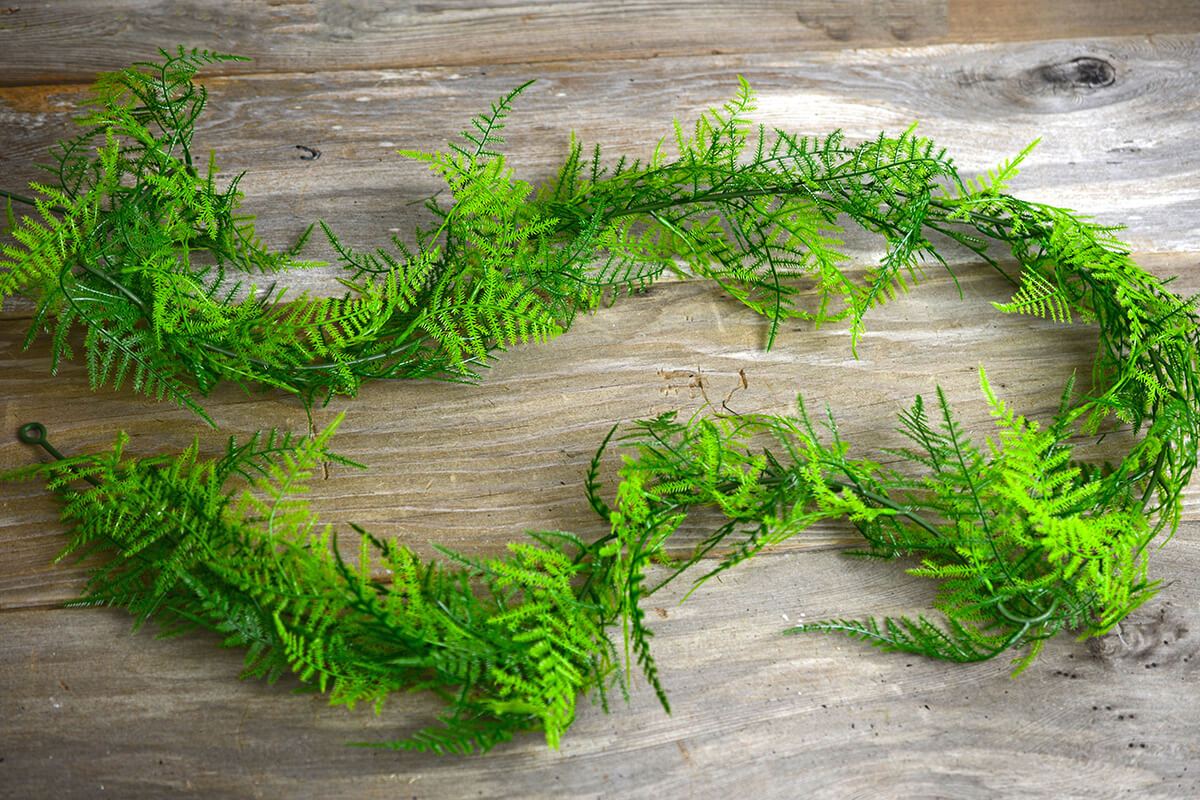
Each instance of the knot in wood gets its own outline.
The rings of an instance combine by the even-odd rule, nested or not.
[[[1082,56],[1065,62],[1048,64],[1035,68],[1032,72],[1035,78],[1053,89],[1063,90],[1082,89],[1097,89],[1113,85],[1116,80],[1116,70],[1112,63],[1101,58]]]

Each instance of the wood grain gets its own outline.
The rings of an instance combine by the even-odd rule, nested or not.
[[[236,53],[253,58],[253,63],[222,67],[228,73],[265,72],[324,73],[335,70],[532,63],[759,52],[788,52],[951,42],[999,41],[1200,31],[1200,6],[1176,0],[1131,3],[1120,0],[1100,0],[1082,5],[1021,0],[847,0],[836,4],[812,0],[751,0],[735,3],[712,0],[627,1],[623,0],[506,0],[485,4],[446,0],[378,3],[365,0],[278,0],[262,3],[214,3],[195,0],[67,0],[45,5],[16,4],[0,9],[0,84],[21,86],[90,80],[96,72],[113,68],[114,54],[122,61],[155,57],[158,47],[182,44]]]
[[[1200,156],[1194,142],[1200,119],[1200,6],[1190,2],[1033,3],[1028,0],[717,2],[376,3],[356,2],[187,3],[67,0],[53,5],[0,5],[0,184],[15,189],[37,175],[29,164],[65,133],[89,77],[176,41],[247,53],[257,60],[207,77],[212,100],[197,142],[216,150],[226,176],[249,170],[242,187],[268,241],[284,246],[313,218],[324,217],[354,246],[369,246],[420,221],[419,199],[440,187],[394,149],[434,149],[495,97],[530,76],[540,79],[521,100],[508,131],[511,162],[534,184],[554,173],[570,129],[616,153],[645,154],[670,125],[728,97],[740,73],[759,91],[762,122],[809,134],[840,127],[854,140],[919,122],[972,173],[1044,137],[1017,184],[1018,193],[1122,223],[1140,260],[1186,293],[1200,291]],[[1188,489],[1182,530],[1152,558],[1164,595],[1103,640],[1081,645],[1064,636],[1016,683],[1001,662],[962,667],[886,655],[840,639],[780,637],[783,626],[805,619],[925,610],[930,588],[890,566],[853,561],[833,551],[852,540],[848,529],[830,524],[736,571],[678,606],[685,584],[673,585],[652,600],[656,650],[676,713],[667,717],[643,688],[610,716],[586,707],[557,754],[530,736],[479,759],[442,759],[342,746],[346,741],[395,737],[429,721],[437,706],[426,696],[399,697],[378,717],[235,678],[240,658],[201,636],[158,642],[116,612],[57,609],[80,589],[81,567],[50,563],[65,540],[54,503],[36,484],[0,485],[0,797],[662,797],[1197,797],[1200,672],[1200,483]],[[334,470],[312,490],[317,508],[335,525],[356,522],[429,553],[431,543],[491,554],[527,528],[565,528],[591,537],[604,529],[583,501],[581,480],[596,445],[613,422],[726,402],[733,411],[787,411],[798,391],[814,406],[830,405],[860,453],[895,444],[894,413],[941,384],[973,433],[989,428],[977,387],[978,364],[1022,413],[1049,415],[1069,373],[1087,370],[1095,333],[994,313],[1007,288],[993,273],[956,255],[963,296],[942,273],[870,317],[858,360],[851,359],[846,329],[790,326],[766,353],[762,323],[705,283],[667,283],[581,320],[559,340],[506,352],[475,388],[417,381],[373,385],[316,413],[317,426],[346,411],[337,446],[369,471]],[[102,448],[123,428],[138,454],[177,450],[198,436],[207,451],[259,427],[307,428],[304,410],[289,398],[220,388],[207,404],[221,430],[203,430],[188,412],[112,390],[92,392],[78,363],[50,376],[44,339],[21,351],[29,305],[11,304],[0,317],[0,470],[37,457],[8,436],[23,421],[42,419],[63,451]],[[878,257],[879,243],[851,234],[848,245],[859,268]],[[295,285],[320,290],[329,285],[330,269],[305,274]],[[679,538],[685,548],[704,527],[698,519]],[[320,149],[319,160],[301,160],[296,144]]]
[[[1143,0],[1135,3],[1124,0],[1101,0],[1082,4],[1070,2],[1043,2],[1039,0],[952,0],[947,5],[948,37],[954,41],[1007,41],[1055,38],[1080,38],[1100,34],[1112,36],[1194,31],[1200,16],[1200,5],[1174,0]]]

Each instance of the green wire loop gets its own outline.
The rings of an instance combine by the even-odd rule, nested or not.
[[[49,442],[46,426],[37,421],[24,424],[18,429],[17,438],[23,443],[40,447],[56,460],[61,461],[68,460],[66,456]],[[98,480],[91,476],[79,476],[97,488],[100,484]]]

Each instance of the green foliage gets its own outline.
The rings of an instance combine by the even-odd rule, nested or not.
[[[831,415],[820,431],[801,402],[796,417],[754,415],[676,422],[671,414],[640,423],[625,441],[637,451],[623,466],[613,525],[618,532],[631,520],[662,519],[658,548],[694,507],[711,507],[725,518],[658,586],[662,586],[712,552],[724,553],[717,566],[696,580],[696,585],[827,518],[845,518],[863,535],[868,546],[862,554],[882,558],[917,557],[920,563],[908,572],[940,581],[936,607],[945,618],[940,625],[924,617],[858,621],[842,619],[807,623],[789,631],[842,632],[884,648],[961,662],[984,660],[1010,649],[1026,649],[1017,662],[1018,672],[1034,660],[1044,640],[1065,629],[1085,637],[1101,635],[1153,595],[1157,585],[1147,578],[1147,546],[1158,532],[1177,523],[1182,491],[1195,463],[1194,439],[1179,440],[1180,430],[1173,425],[1148,434],[1122,466],[1104,472],[1074,461],[1071,443],[1088,403],[1065,413],[1048,429],[1014,414],[994,395],[981,370],[981,382],[997,423],[998,436],[982,447],[967,439],[940,391],[933,421],[920,397],[901,417],[901,430],[913,446],[891,453],[924,474],[851,457]],[[1187,436],[1194,437],[1200,416],[1192,407]],[[1150,455],[1169,449],[1175,455],[1147,464]],[[635,603],[652,591],[639,591]]]
[[[320,462],[352,463],[327,450],[340,419],[315,437],[297,438],[273,433],[239,444],[231,440],[223,457],[202,460],[195,444],[176,457],[129,458],[123,434],[108,452],[39,465],[5,475],[5,479],[41,477],[63,499],[63,518],[73,533],[62,558],[100,555],[78,605],[113,605],[129,609],[139,625],[153,617],[168,636],[199,628],[220,633],[225,646],[245,649],[245,676],[274,680],[290,672],[340,705],[373,704],[378,711],[391,692],[431,688],[447,701],[441,725],[380,746],[459,753],[488,748],[522,730],[541,729],[552,747],[574,718],[577,696],[591,689],[603,692],[616,675],[613,662],[616,652],[603,630],[612,615],[572,586],[590,567],[576,557],[583,544],[567,534],[536,534],[533,542],[510,544],[508,557],[476,562],[450,553],[452,568],[421,560],[393,541],[381,541],[358,528],[356,557],[346,561],[330,528],[319,524],[303,499],[305,485]],[[86,477],[96,485],[72,488]]]
[[[715,559],[692,588],[824,520],[845,519],[865,537],[861,556],[916,559],[910,573],[937,581],[936,618],[833,619],[791,629],[842,633],[883,648],[967,663],[1015,650],[1018,673],[1058,631],[1101,636],[1155,593],[1147,562],[1152,540],[1176,530],[1200,435],[1200,332],[1194,298],[1182,299],[1137,265],[1112,228],[1006,193],[1033,144],[979,179],[962,180],[948,156],[912,130],[850,146],[839,133],[810,138],[750,125],[754,97],[744,80],[733,100],[674,130],[673,155],[660,145],[646,160],[587,158],[575,138],[555,179],[535,191],[505,165],[501,135],[521,85],[478,116],[445,153],[407,152],[446,182],[450,203],[427,202],[436,224],[389,248],[357,252],[322,225],[346,272],[339,298],[259,292],[244,276],[307,266],[259,244],[249,220],[237,214],[237,179],[219,190],[211,161],[203,175],[193,164],[190,145],[206,93],[191,80],[199,67],[231,56],[182,49],[159,64],[138,64],[98,80],[83,132],[54,153],[55,186],[34,185],[36,217],[13,222],[0,264],[0,299],[25,290],[39,301],[30,337],[50,329],[54,364],[72,356],[69,334],[80,325],[92,384],[122,384],[202,410],[193,398],[225,380],[278,388],[313,402],[381,377],[473,378],[499,347],[559,334],[579,313],[646,287],[668,270],[709,279],[768,321],[768,346],[787,319],[848,320],[856,343],[869,310],[920,280],[925,262],[946,263],[929,236],[947,237],[1010,278],[1016,293],[999,311],[1096,324],[1100,336],[1089,393],[1076,397],[1068,384],[1059,414],[1046,426],[1008,409],[979,373],[997,430],[982,444],[967,437],[940,391],[932,410],[919,397],[899,418],[909,446],[891,453],[899,467],[852,456],[831,415],[815,423],[801,401],[796,416],[660,417],[610,431],[587,471],[586,498],[610,529],[592,543],[563,532],[536,532],[501,558],[473,559],[446,551],[446,563],[419,560],[407,549],[357,528],[355,558],[348,560],[303,501],[305,483],[323,460],[345,462],[326,448],[336,425],[309,439],[266,433],[204,460],[195,444],[176,457],[127,458],[123,434],[110,451],[19,470],[0,479],[40,477],[61,496],[72,539],[63,557],[100,555],[80,603],[116,605],[172,634],[202,627],[245,651],[245,676],[273,680],[289,673],[343,705],[382,705],[392,692],[428,688],[446,701],[440,724],[380,746],[456,754],[482,750],[535,728],[555,747],[574,717],[580,694],[627,693],[635,663],[669,709],[642,605],[648,596],[706,559]],[[862,279],[844,270],[839,235],[847,220],[885,239],[887,253]],[[1134,444],[1120,464],[1092,465],[1076,457],[1074,442],[1113,426],[1128,425]],[[686,558],[668,558],[670,539],[699,507],[722,518]],[[613,440],[627,450],[611,499],[599,481],[602,454]],[[816,306],[800,307],[800,278],[816,283]],[[1019,268],[1014,277],[990,250],[1005,247]]]
[[[258,242],[251,219],[238,212],[240,176],[219,188],[212,159],[203,171],[193,163],[193,138],[208,95],[192,78],[199,68],[234,56],[184,49],[100,77],[79,134],[53,152],[50,185],[34,184],[36,216],[16,221],[0,258],[0,300],[23,291],[39,301],[27,342],[45,329],[52,334],[52,367],[73,356],[69,332],[81,326],[92,385],[120,385],[181,403],[204,415],[197,399],[222,381],[279,389],[313,402],[356,393],[364,381],[387,378],[475,379],[497,350],[515,343],[547,340],[569,327],[576,314],[649,286],[666,272],[708,278],[768,321],[768,348],[785,320],[848,320],[856,346],[868,311],[920,280],[926,263],[946,263],[930,236],[949,238],[993,265],[1019,288],[1003,309],[1067,322],[1072,311],[1109,329],[1096,364],[1097,377],[1123,380],[1128,390],[1100,413],[1141,421],[1154,395],[1169,391],[1144,353],[1121,362],[1128,344],[1145,348],[1148,325],[1170,313],[1170,299],[1145,281],[1112,231],[1053,207],[1025,202],[1005,193],[1033,145],[980,178],[963,180],[945,152],[910,130],[849,145],[839,131],[811,138],[751,124],[755,96],[743,79],[734,98],[681,125],[645,159],[608,159],[573,138],[556,177],[537,189],[516,178],[500,150],[509,114],[528,82],[507,93],[442,152],[402,151],[445,181],[447,200],[426,201],[434,223],[376,250],[356,250],[320,224],[345,271],[334,297],[298,295],[256,285],[254,277],[312,266],[295,258],[300,246],[276,253]],[[863,278],[848,272],[840,238],[849,223],[883,238],[886,254]],[[989,241],[1006,246],[1021,268],[1018,280],[989,253]],[[1092,291],[1099,282],[1123,293],[1121,308],[1090,304],[1113,293]],[[805,283],[816,285],[816,302],[801,300]]]
[[[273,253],[257,240],[252,219],[238,213],[240,176],[219,188],[214,160],[198,171],[191,144],[208,95],[192,78],[199,67],[237,57],[181,49],[156,64],[141,63],[101,77],[93,89],[90,111],[78,120],[84,130],[52,152],[53,185],[33,184],[37,215],[14,222],[0,260],[0,300],[24,291],[39,302],[26,344],[44,329],[52,333],[52,367],[73,356],[69,335],[75,326],[84,327],[85,356],[93,386],[132,384],[134,389],[159,398],[168,397],[204,415],[196,397],[223,381],[281,389],[311,402],[336,394],[353,395],[364,380],[403,377],[470,378],[496,347],[556,336],[576,309],[575,289],[554,270],[565,254],[548,249],[543,236],[551,221],[525,218],[528,186],[515,181],[492,150],[512,96],[474,123],[483,132],[474,141],[478,151],[437,162],[458,203],[417,251],[359,253],[343,244],[327,226],[322,226],[348,272],[338,297],[317,297],[258,286],[254,277],[314,266],[294,258],[309,232],[292,249]]]
[[[557,179],[541,189],[538,205],[563,221],[561,229],[578,232],[599,219],[606,223],[599,236],[601,264],[593,273],[595,283],[627,289],[644,286],[668,270],[712,279],[735,298],[770,321],[766,344],[770,348],[783,321],[796,318],[819,322],[850,317],[856,342],[866,310],[894,296],[920,274],[920,256],[938,257],[924,234],[937,178],[958,181],[951,161],[933,143],[907,130],[895,139],[883,136],[856,146],[847,145],[839,131],[824,137],[807,137],[751,125],[749,118],[755,107],[754,94],[743,79],[735,99],[700,116],[689,135],[678,122],[674,130],[675,158],[669,158],[661,144],[646,161],[621,158],[613,166],[602,166],[599,146],[588,161],[575,140]],[[889,250],[861,285],[852,281],[840,267],[849,258],[839,250],[842,217],[884,238]],[[799,280],[815,281],[821,298],[815,310],[798,306]]]
[[[1031,270],[1022,274],[1020,287],[1008,303],[992,303],[996,309],[1006,313],[1021,313],[1039,317],[1061,323],[1071,323],[1070,305],[1058,287],[1050,283],[1039,272]]]

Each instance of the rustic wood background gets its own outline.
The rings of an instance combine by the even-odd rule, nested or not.
[[[617,153],[646,154],[674,117],[687,118],[730,95],[742,73],[761,94],[760,120],[809,134],[842,126],[852,140],[919,122],[970,171],[981,170],[1042,135],[1018,191],[1123,224],[1143,263],[1188,291],[1200,290],[1200,6],[1190,0],[1047,2],[1036,0],[664,1],[461,2],[72,0],[48,4],[6,0],[0,10],[0,184],[21,190],[47,146],[70,130],[69,118],[93,74],[178,43],[238,52],[256,61],[207,73],[212,102],[200,134],[229,173],[249,170],[243,185],[268,241],[281,246],[319,216],[361,246],[410,229],[434,184],[421,169],[393,154],[398,147],[435,148],[506,88],[536,76],[510,125],[510,153],[521,175],[535,182],[552,174],[571,129]],[[481,758],[455,759],[346,748],[344,741],[398,736],[428,721],[435,706],[426,696],[399,697],[379,715],[328,708],[319,698],[235,679],[241,658],[202,636],[157,641],[117,611],[61,609],[81,585],[80,569],[50,564],[64,538],[53,501],[36,485],[0,485],[0,795],[7,797],[769,797],[1197,797],[1200,788],[1200,491],[1191,490],[1182,530],[1153,557],[1163,595],[1101,642],[1054,641],[1029,673],[1013,682],[1003,661],[964,667],[881,653],[841,639],[781,637],[780,629],[803,618],[913,612],[926,608],[930,589],[888,566],[845,559],[849,530],[830,526],[741,568],[681,605],[682,586],[654,601],[655,644],[676,713],[667,717],[644,688],[609,716],[586,705],[558,753],[531,735]],[[1095,334],[993,313],[1006,287],[978,265],[962,259],[963,300],[942,273],[872,317],[857,361],[843,329],[790,328],[764,353],[762,323],[706,284],[670,283],[585,319],[551,345],[513,348],[475,388],[414,382],[374,386],[319,413],[318,424],[346,410],[340,450],[370,465],[369,473],[335,472],[313,492],[331,521],[360,523],[426,551],[431,541],[478,553],[495,551],[527,527],[601,533],[581,496],[582,474],[595,446],[612,422],[725,400],[737,411],[787,410],[797,392],[837,410],[849,438],[865,449],[892,443],[894,412],[941,383],[973,430],[987,427],[975,371],[981,362],[1015,405],[1032,416],[1049,414],[1067,375],[1088,365]],[[37,457],[11,435],[22,422],[40,418],[65,452],[103,447],[122,428],[139,454],[177,449],[197,435],[212,449],[230,434],[276,425],[304,429],[303,409],[285,398],[220,390],[208,405],[222,431],[208,431],[184,411],[115,391],[92,392],[78,363],[49,375],[45,341],[21,350],[28,308],[15,303],[0,318],[0,469]],[[851,240],[859,264],[879,255],[876,242]],[[303,160],[297,144],[321,150],[319,160]]]

